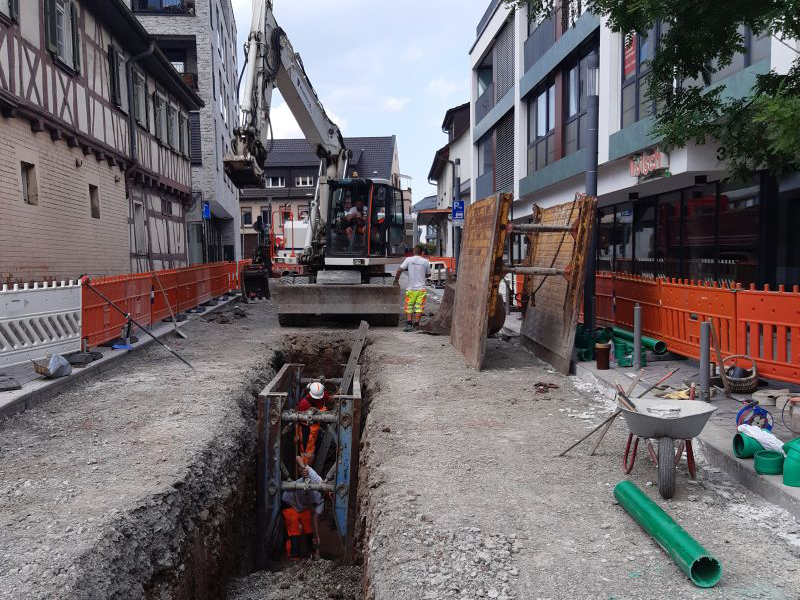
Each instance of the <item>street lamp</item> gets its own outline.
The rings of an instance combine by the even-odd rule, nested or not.
[[[597,52],[592,52],[587,58],[587,129],[586,152],[585,191],[588,196],[597,196],[598,190],[598,139],[599,117],[599,57]],[[594,338],[596,328],[595,299],[596,287],[595,281],[596,261],[598,246],[597,224],[596,220],[591,229],[591,235],[588,255],[586,263],[586,277],[584,289],[584,325]]]

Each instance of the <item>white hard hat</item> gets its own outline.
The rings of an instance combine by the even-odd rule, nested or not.
[[[314,383],[309,384],[308,389],[312,398],[318,400],[322,399],[324,396],[325,389],[322,383],[316,382],[312,382]]]

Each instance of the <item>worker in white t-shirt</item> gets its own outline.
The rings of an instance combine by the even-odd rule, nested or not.
[[[419,326],[420,319],[423,313],[427,296],[426,279],[430,272],[430,263],[423,255],[423,246],[419,244],[414,247],[414,256],[406,258],[396,273],[394,283],[399,285],[399,278],[403,272],[408,272],[408,283],[406,291],[404,308],[406,315],[406,324],[405,331],[412,331]]]

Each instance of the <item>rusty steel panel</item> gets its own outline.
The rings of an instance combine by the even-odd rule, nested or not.
[[[510,208],[513,196],[509,194],[499,194],[472,204],[466,210],[450,338],[452,344],[463,356],[470,367],[480,371],[484,359],[489,315],[494,314],[497,302],[503,254]]]
[[[576,328],[582,299],[586,265],[596,210],[596,198],[577,193],[572,202],[541,210],[540,223],[551,225],[573,225],[577,220],[578,226],[575,233],[539,233],[535,235],[535,248],[533,252],[537,266],[568,270],[565,276],[532,276],[529,281],[530,301],[521,330],[521,337],[523,344],[544,360],[563,373],[569,372]]]

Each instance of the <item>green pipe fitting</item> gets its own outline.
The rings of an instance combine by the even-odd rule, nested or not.
[[[722,577],[722,567],[719,561],[712,556],[662,509],[642,492],[635,484],[629,481],[622,481],[614,487],[614,496],[620,504],[642,528],[656,540],[694,584],[700,587],[709,588],[717,584]]]
[[[606,327],[604,328],[598,328],[596,331],[596,341],[600,343],[607,343],[612,340],[613,334],[613,328]]]
[[[651,350],[660,355],[666,353],[667,349],[667,344],[663,341],[646,336],[642,336],[642,347]],[[634,338],[634,333],[620,328],[614,327],[613,332],[614,336],[623,339],[632,343]]]
[[[742,459],[754,457],[755,453],[765,449],[758,441],[751,437],[741,433],[737,433],[733,438],[732,447],[735,457]]]
[[[783,449],[786,453],[786,457],[784,461],[783,470],[783,481],[784,485],[792,487],[800,487],[800,437],[783,445]]]
[[[777,475],[783,472],[784,457],[782,453],[772,450],[763,450],[755,453],[754,458],[754,466],[757,473],[762,474]]]

